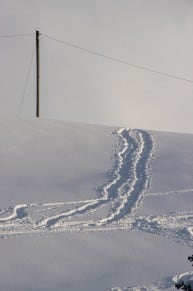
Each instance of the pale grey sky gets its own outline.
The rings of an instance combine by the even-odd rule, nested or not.
[[[0,35],[20,33],[34,33],[34,35],[29,37],[12,39],[0,38],[1,53],[0,58],[1,75],[0,82],[0,114],[18,114],[27,73],[35,41],[35,30],[39,29],[43,33],[113,57],[125,60],[129,62],[193,80],[193,1],[189,0],[73,0],[0,0]],[[41,117],[46,118],[79,121],[89,123],[124,126],[193,133],[193,84],[142,71],[95,56],[74,49],[41,37]],[[34,58],[23,105],[21,115],[32,117],[35,112],[35,58]]]

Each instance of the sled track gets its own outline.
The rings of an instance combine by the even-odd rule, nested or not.
[[[118,141],[112,157],[113,163],[112,168],[108,173],[108,181],[98,189],[98,198],[93,200],[52,203],[32,204],[23,204],[8,208],[0,211],[0,233],[1,237],[9,235],[27,233],[51,231],[84,231],[82,230],[93,231],[103,229],[111,229],[119,226],[130,218],[134,214],[136,209],[139,205],[146,191],[149,186],[151,173],[151,164],[154,152],[154,142],[151,136],[148,132],[142,130],[122,128],[113,133],[116,137]],[[100,209],[105,209],[105,215],[100,215]]]

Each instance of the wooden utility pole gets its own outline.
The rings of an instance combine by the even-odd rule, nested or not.
[[[36,117],[38,118],[40,115],[40,99],[39,101],[40,93],[39,95],[40,91],[40,70],[39,53],[39,35],[40,35],[39,31],[36,31]]]

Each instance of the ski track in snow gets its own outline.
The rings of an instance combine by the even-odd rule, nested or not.
[[[191,188],[187,189],[179,190],[174,190],[166,192],[161,192],[151,193],[147,193],[146,196],[165,196],[175,194],[173,195],[178,194],[182,194],[191,193],[191,194],[193,193],[193,189]]]
[[[169,195],[169,194],[193,192],[193,189],[187,189],[176,191],[172,191],[165,193],[147,193],[150,185],[151,173],[151,166],[155,150],[155,142],[149,132],[143,130],[122,128],[113,133],[117,139],[117,144],[113,152],[112,161],[112,168],[108,173],[108,181],[98,189],[98,198],[84,201],[75,201],[37,204],[22,204],[0,210],[0,238],[16,235],[36,233],[41,234],[52,232],[61,232],[84,231],[90,232],[101,231],[126,230],[132,230],[136,229],[166,237],[174,241],[193,247],[193,212],[174,212],[164,215],[135,216],[136,209],[141,205],[144,195]]]
[[[151,164],[154,152],[154,142],[151,136],[148,132],[142,130],[122,128],[113,133],[118,138],[118,142],[113,154],[113,163],[112,168],[108,174],[108,181],[98,189],[99,198],[91,200],[53,203],[31,204],[23,204],[10,207],[6,209],[0,210],[0,237],[28,233],[52,231],[94,231],[128,228],[131,218],[134,214],[136,209],[140,204],[145,193],[149,187],[151,172]],[[100,212],[105,209],[105,214]]]

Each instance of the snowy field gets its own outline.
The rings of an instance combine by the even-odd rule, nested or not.
[[[0,180],[1,189],[0,220],[0,289],[6,291],[54,291],[70,290],[68,291],[175,290],[173,282],[180,278],[192,276],[191,267],[186,258],[192,254],[193,239],[193,135],[161,132],[154,132],[138,129],[106,127],[46,120],[6,118],[0,120],[0,161],[1,165]]]

